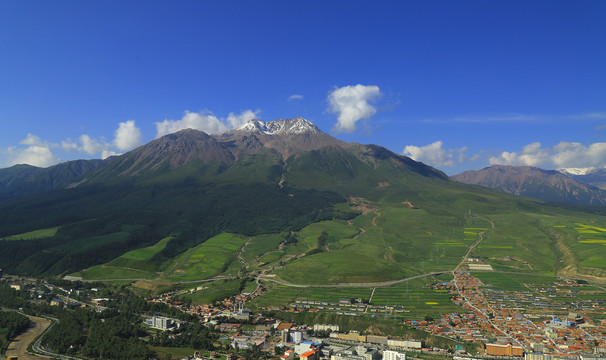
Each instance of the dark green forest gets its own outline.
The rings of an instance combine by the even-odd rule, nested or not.
[[[25,316],[21,314],[15,312],[9,311],[0,311],[0,350],[3,350],[11,340],[15,338],[15,337],[28,329],[30,325],[30,320]]]
[[[355,213],[340,212],[333,209],[334,205],[345,201],[344,197],[332,192],[307,190],[281,189],[276,186],[260,184],[212,186],[191,179],[173,186],[164,185],[144,186],[117,186],[109,188],[90,187],[50,193],[0,202],[0,236],[8,236],[38,229],[60,226],[56,234],[50,238],[21,241],[0,240],[0,262],[6,272],[33,276],[69,273],[107,262],[130,250],[152,245],[167,236],[174,236],[156,260],[160,262],[172,257],[222,232],[232,232],[250,235],[281,232],[301,228],[310,223],[336,217],[351,218]]]

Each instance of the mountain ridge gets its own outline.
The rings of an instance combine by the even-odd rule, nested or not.
[[[599,188],[602,190],[606,190],[606,168],[599,168],[592,167],[588,168],[562,168],[557,170],[570,177],[576,180]]]
[[[580,182],[556,170],[548,170],[527,166],[494,165],[477,171],[471,170],[452,176],[451,179],[468,184],[479,185],[518,196],[525,196],[555,202],[561,202],[579,205],[606,205],[606,198],[599,188]]]
[[[0,199],[33,194],[54,190],[66,189],[77,186],[82,182],[87,180],[81,176],[93,170],[105,162],[105,160],[93,159],[91,160],[77,160],[69,161],[51,166],[47,168],[41,168],[24,164],[19,164],[8,168],[0,169]]]

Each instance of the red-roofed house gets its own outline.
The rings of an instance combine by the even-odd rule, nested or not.
[[[281,357],[281,359],[286,360],[293,360],[295,356],[293,355],[295,355],[293,350],[287,350]]]
[[[306,352],[301,355],[300,356],[300,360],[318,360],[319,358],[319,351],[317,350],[311,350],[307,352]]]
[[[276,329],[278,331],[280,331],[292,328],[294,324],[295,323],[287,323],[283,322],[279,324]]]

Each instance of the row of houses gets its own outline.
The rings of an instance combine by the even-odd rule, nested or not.
[[[422,342],[417,340],[408,340],[390,339],[386,336],[372,335],[362,335],[356,331],[351,331],[348,333],[331,333],[329,337],[341,340],[355,341],[373,344],[390,346],[393,347],[413,349],[422,349]]]

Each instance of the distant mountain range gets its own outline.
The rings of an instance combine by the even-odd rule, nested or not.
[[[562,168],[557,170],[574,179],[583,183],[589,184],[599,188],[602,190],[606,190],[606,168],[590,168]]]
[[[577,179],[588,179],[588,175],[570,175],[570,172],[551,170],[545,170],[534,167],[522,166],[495,165],[478,171],[467,171],[451,177],[453,180],[468,184],[480,185],[514,195],[535,198],[553,202],[569,203],[579,205],[606,205],[606,194],[595,186],[587,184]]]

